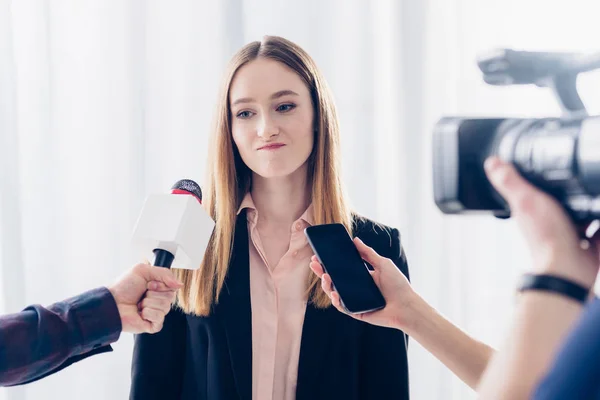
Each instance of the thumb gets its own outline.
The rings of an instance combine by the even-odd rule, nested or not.
[[[380,256],[377,252],[370,247],[365,244],[360,238],[356,237],[353,240],[362,258],[370,264],[376,271],[380,267],[381,263],[384,258]]]
[[[151,281],[155,281],[162,282],[168,287],[172,289],[178,289],[184,285],[176,279],[173,275],[172,271],[166,268],[160,267],[151,266],[146,264],[142,264],[138,266],[140,267],[141,276],[145,279],[147,283]]]
[[[535,205],[538,201],[539,197],[544,195],[522,177],[513,165],[505,162],[494,156],[487,159],[484,165],[486,172],[488,178],[494,187],[507,202],[511,210],[515,213],[520,213],[524,212],[529,213],[535,211]]]

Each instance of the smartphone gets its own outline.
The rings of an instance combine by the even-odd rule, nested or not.
[[[375,283],[367,267],[344,225],[336,223],[311,226],[305,229],[305,234],[311,247],[325,271],[330,276],[335,289],[339,294],[342,305],[346,312],[354,314],[378,310],[386,306],[385,300]]]

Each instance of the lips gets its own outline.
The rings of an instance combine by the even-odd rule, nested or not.
[[[270,144],[260,147],[259,150],[275,150],[285,146],[285,144],[279,143],[274,143]]]

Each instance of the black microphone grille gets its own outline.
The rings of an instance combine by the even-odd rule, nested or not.
[[[172,186],[171,190],[183,190],[189,192],[195,196],[202,202],[202,192],[200,187],[195,181],[188,179],[183,179],[178,181]]]

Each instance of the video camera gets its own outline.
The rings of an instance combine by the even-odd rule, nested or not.
[[[559,118],[526,119],[522,118],[479,118],[443,117],[435,125],[433,141],[433,178],[435,202],[440,210],[445,214],[488,213],[500,218],[509,218],[510,211],[504,199],[496,192],[487,179],[483,167],[486,158],[494,154],[513,164],[528,181],[556,198],[575,222],[580,223],[600,218],[600,116],[589,116],[577,90],[577,74],[600,68],[600,53],[589,55],[566,53],[529,52],[503,49],[489,54],[479,59],[478,64],[486,83],[493,85],[520,85],[533,84],[551,89],[562,107],[563,115]]]

